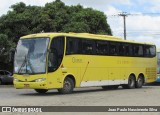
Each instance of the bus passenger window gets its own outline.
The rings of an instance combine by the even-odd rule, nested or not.
[[[79,44],[80,40],[77,38],[67,38],[66,52],[66,55],[79,54],[80,53],[79,50],[80,49],[79,46],[80,48]]]
[[[143,46],[141,45],[134,45],[134,56],[143,56]]]
[[[147,46],[145,46],[144,51],[144,56],[149,57],[154,57],[156,55],[156,51],[155,48],[156,50],[155,46],[149,45]]]
[[[125,55],[125,46],[122,44],[120,44],[119,47],[119,55],[121,55],[121,56]]]
[[[114,43],[110,43],[109,47],[110,53],[110,55],[118,55],[118,51],[117,46],[119,44]]]
[[[83,39],[82,42],[82,54],[94,54],[94,49],[93,51],[94,47],[94,41]]]
[[[141,46],[143,45],[139,46],[138,54],[139,56],[143,56],[143,46]]]
[[[151,58],[152,56],[153,58],[156,54],[156,47],[154,46],[150,46],[149,50],[150,49]]]
[[[60,65],[62,61],[64,52],[64,37],[56,37],[55,39],[54,37],[51,43],[50,50],[48,58],[48,71],[51,72],[56,71]]]
[[[108,42],[104,41],[97,41],[96,44],[96,54],[101,55],[107,55],[108,53]]]

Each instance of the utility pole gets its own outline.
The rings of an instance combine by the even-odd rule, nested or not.
[[[124,40],[126,40],[126,16],[130,15],[125,12],[123,12],[119,14],[118,15],[123,17],[124,25]]]

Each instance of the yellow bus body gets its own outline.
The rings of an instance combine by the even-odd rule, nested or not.
[[[14,87],[18,89],[20,88],[39,89],[58,89],[63,87],[64,79],[68,76],[73,76],[75,83],[75,87],[99,86],[112,85],[116,85],[127,84],[128,82],[128,78],[132,73],[135,77],[137,81],[139,74],[143,74],[145,79],[145,83],[155,82],[156,78],[157,60],[156,56],[151,58],[139,57],[135,57],[113,56],[109,56],[87,55],[83,55],[79,54],[73,55],[65,55],[64,51],[64,56],[62,61],[58,69],[54,72],[53,72],[42,74],[29,75],[23,74],[25,75],[14,74],[14,78],[19,80],[18,81],[14,80]],[[121,39],[114,37],[110,36],[98,35],[83,33],[41,33],[39,34],[35,34],[22,37],[21,39],[36,38],[43,37],[47,37],[51,40],[55,38],[53,37],[59,36],[63,36],[65,37],[65,41],[66,43],[66,38],[67,36],[72,37],[93,39],[97,40],[101,40],[116,41],[124,43],[135,43],[139,44],[139,42],[131,41],[127,40],[125,41]],[[30,82],[40,78],[44,78],[47,80],[40,82]],[[48,57],[47,59],[47,64],[48,62]],[[145,44],[147,43],[142,43]],[[66,51],[66,46],[65,49]]]

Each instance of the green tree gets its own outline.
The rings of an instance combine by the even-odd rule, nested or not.
[[[9,40],[8,36],[4,34],[0,34],[0,60],[3,62],[7,63],[9,59],[10,50],[15,47],[15,43],[10,39]]]
[[[68,23],[64,26],[63,30],[66,32],[70,31],[71,29],[74,32],[85,32],[97,34],[103,34],[112,35],[110,27],[107,23],[107,19],[103,12],[97,11],[90,8],[85,9],[81,8],[83,7],[77,6],[78,7],[77,9],[79,8],[78,12],[71,12],[70,17],[70,19]],[[73,7],[74,9],[76,8],[74,7]],[[81,25],[78,25],[79,24]],[[79,28],[81,29],[78,29]],[[83,31],[80,31],[81,30]]]

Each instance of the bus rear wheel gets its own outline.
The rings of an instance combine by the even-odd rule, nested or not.
[[[48,90],[44,89],[35,89],[36,92],[42,94],[46,93]]]
[[[128,84],[127,85],[123,85],[121,86],[125,89],[131,89],[135,88],[135,83],[136,85],[135,81],[136,82],[134,75],[130,75],[130,77],[128,79]]]
[[[141,88],[142,87],[144,82],[144,78],[141,76],[139,76],[137,81],[136,82],[136,88]]]
[[[72,93],[72,92],[74,88],[74,82],[71,78],[67,77],[68,78],[65,78],[63,86],[63,88],[59,89],[58,90],[59,93],[63,94],[67,94]]]

